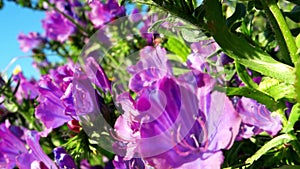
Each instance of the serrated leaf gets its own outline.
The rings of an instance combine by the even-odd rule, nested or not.
[[[298,139],[294,136],[289,134],[285,134],[278,136],[274,138],[265,144],[253,155],[249,158],[247,159],[245,163],[248,165],[250,165],[255,161],[259,159],[259,158],[265,154],[270,150],[276,147],[284,144],[287,143],[292,142],[290,141]]]

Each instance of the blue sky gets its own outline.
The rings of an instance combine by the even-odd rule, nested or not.
[[[45,16],[44,12],[36,11],[21,7],[12,2],[8,2],[6,1],[2,10],[0,10],[0,43],[0,67],[1,73],[13,58],[21,56],[27,56],[31,53],[25,53],[20,50],[19,44],[17,40],[18,34],[21,32],[27,34],[34,31],[39,32],[43,34],[44,32],[42,28],[41,21]],[[10,75],[12,71],[16,66],[16,65],[20,65],[26,77],[38,77],[38,71],[32,67],[32,58],[23,58],[18,60],[8,69],[7,74]]]

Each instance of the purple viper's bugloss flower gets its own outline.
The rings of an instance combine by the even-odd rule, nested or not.
[[[15,126],[11,126],[9,122],[7,121],[0,125],[0,168],[6,168],[11,169],[16,166],[23,169],[32,169],[35,162],[42,162],[46,168],[58,169],[54,163],[44,152],[40,146],[39,143],[40,136],[36,131],[32,131],[20,128]]]
[[[142,159],[138,158],[134,158],[130,160],[126,161],[126,160],[123,159],[125,158],[116,155],[114,158],[113,163],[115,169],[128,169],[133,168],[144,169],[146,168],[144,162],[143,163]]]
[[[129,88],[135,92],[139,92],[139,91],[148,86],[150,86],[157,80],[164,76],[173,74],[172,73],[172,71],[171,66],[168,60],[165,56],[167,51],[159,46],[155,47],[147,46],[140,51],[140,59],[135,65],[128,67],[127,71],[132,75],[132,76],[129,82]]]
[[[20,47],[23,52],[27,52],[33,49],[39,49],[43,47],[46,39],[39,35],[40,34],[35,32],[31,32],[27,35],[26,35],[22,33],[19,34],[18,39],[19,44],[20,42]]]
[[[137,68],[136,74],[142,77],[144,85],[136,90],[137,96],[135,100],[127,93],[120,94],[117,100],[124,112],[117,120],[115,124],[115,130],[119,143],[119,149],[115,148],[114,151],[120,156],[124,156],[123,160],[127,161],[139,157],[146,161],[146,163],[155,168],[220,168],[223,161],[222,149],[229,149],[232,145],[238,133],[241,121],[239,116],[226,94],[212,90],[216,81],[208,75],[195,70],[184,74],[179,77],[172,76],[171,69],[168,65],[165,54],[160,55],[153,52],[145,53],[153,57],[147,61],[141,54],[141,61],[136,64],[133,68]],[[131,82],[137,79],[132,77]],[[156,48],[158,54],[160,49]]]
[[[93,57],[88,57],[85,61],[85,72],[90,80],[92,82],[101,89],[105,92],[111,92],[111,84],[103,69],[102,68]]]
[[[98,28],[109,22],[113,20],[117,17],[120,17],[125,15],[125,9],[123,6],[119,6],[117,1],[115,0],[108,0],[106,4],[105,4],[98,0],[94,0],[89,3],[91,10],[88,14],[88,17],[95,27]]]
[[[29,130],[25,132],[25,139],[27,144],[30,149],[27,153],[23,154],[26,158],[22,159],[22,158],[17,159],[18,161],[18,167],[26,169],[28,166],[28,159],[32,159],[34,160],[30,163],[30,168],[34,168],[32,166],[36,163],[38,163],[40,167],[40,168],[57,169],[57,167],[53,161],[47,156],[41,147],[39,143],[40,137],[39,133],[35,131],[29,131]],[[29,158],[27,158],[31,156],[33,157]]]
[[[72,83],[74,72],[74,64],[70,64],[63,66],[61,66],[54,70],[50,70],[50,74],[42,76],[39,82],[39,87],[38,87],[40,94],[38,98],[39,104],[36,108],[35,114],[37,118],[41,120],[47,129],[56,128],[71,120],[76,114],[75,113],[74,105],[72,95]]]
[[[8,120],[4,123],[0,124],[0,154],[2,154],[2,157],[5,161],[1,163],[1,160],[0,163],[0,168],[6,168],[10,169],[15,167],[16,165],[16,157],[22,154],[28,152],[23,139],[22,141],[19,136],[19,135],[20,134],[16,135],[10,130],[11,126]]]
[[[22,102],[23,99],[36,99],[39,94],[38,88],[36,83],[37,82],[33,80],[29,81],[25,78],[22,72],[19,72],[13,76],[13,80],[17,83],[20,83],[17,91],[15,95],[18,101],[18,102]]]
[[[55,40],[60,42],[62,43],[66,41],[69,37],[69,36],[73,34],[76,28],[75,25],[61,14],[54,11],[49,11],[51,12],[46,12],[46,17],[43,21],[42,19],[42,25],[45,30],[46,34],[46,37],[50,38],[51,40]]]
[[[53,150],[55,161],[59,168],[62,169],[68,168],[69,169],[75,169],[77,168],[73,159],[72,156],[70,156],[62,147],[58,147]]]
[[[41,120],[47,129],[56,128],[73,119],[77,120],[79,115],[87,114],[99,110],[98,103],[99,95],[91,84],[93,83],[102,90],[106,92],[111,90],[110,83],[105,74],[102,68],[96,62],[93,58],[87,58],[85,68],[86,72],[82,71],[78,65],[70,63],[66,65],[58,67],[57,69],[50,70],[50,73],[41,77],[38,88],[40,94],[38,98],[39,104],[36,108],[35,114],[37,118]]]
[[[271,135],[271,136],[275,136],[281,129],[282,128],[281,121],[280,117],[277,115],[276,116],[271,113],[266,107],[266,106],[261,104],[254,100],[247,98],[243,97],[237,102],[236,109],[242,119],[241,132],[240,130],[239,138],[237,139],[245,138],[249,138],[260,133],[264,131]]]

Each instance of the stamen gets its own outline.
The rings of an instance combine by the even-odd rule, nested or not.
[[[199,145],[199,143],[194,134],[192,134],[191,136],[190,134],[190,139],[191,137],[194,141],[197,148],[201,147]]]
[[[177,143],[184,147],[185,148],[190,149],[194,151],[195,151],[195,148],[187,143],[185,139],[182,139],[181,141],[180,137],[180,133],[181,125],[180,125],[177,130],[177,136],[176,134],[177,138]]]
[[[186,152],[184,152],[178,149],[177,144],[174,140],[175,140],[174,136],[174,132],[171,132],[172,137],[171,141],[174,147],[175,152],[181,156],[185,156],[183,157],[187,156],[192,153],[192,150],[190,150]],[[182,146],[186,148],[188,148],[184,146],[187,146],[185,145],[184,144],[180,142],[180,141],[179,139],[178,144],[180,144]],[[180,131],[180,128],[178,128],[177,131],[177,133],[179,129]],[[177,135],[177,139],[179,138]]]
[[[206,151],[208,148],[208,143],[209,145],[208,140],[208,135],[205,124],[204,123],[201,119],[201,117],[200,117],[196,119],[198,120],[197,121],[201,127],[204,135],[204,142],[205,140],[204,149],[202,150]]]

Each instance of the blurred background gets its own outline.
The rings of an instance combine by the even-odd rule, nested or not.
[[[36,11],[26,8],[22,8],[21,6],[17,5],[13,2],[6,1],[4,6],[0,11],[0,55],[0,71],[8,75],[9,76],[17,65],[20,65],[21,68],[26,77],[30,78],[31,77],[38,78],[39,73],[32,65],[32,58],[24,56],[30,56],[31,52],[25,53],[21,51],[20,46],[17,40],[18,35],[21,33],[27,34],[30,32],[38,32],[43,33],[44,31],[42,28],[41,20],[45,17],[45,13],[41,11]],[[16,60],[13,64],[9,65],[12,60],[18,57],[21,59]]]

